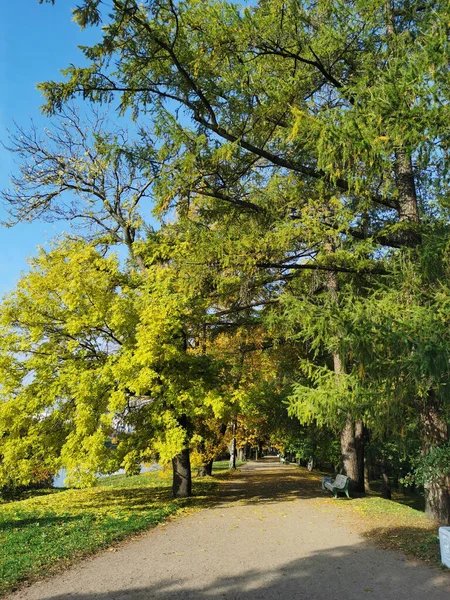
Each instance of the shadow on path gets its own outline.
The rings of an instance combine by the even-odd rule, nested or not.
[[[217,577],[206,585],[186,586],[184,580],[173,578],[161,579],[153,585],[93,593],[68,593],[47,595],[41,600],[145,600],[152,598],[163,600],[202,600],[219,598],[230,600],[341,600],[359,600],[363,598],[386,600],[448,600],[450,588],[437,580],[436,574],[431,571],[424,577],[424,569],[406,563],[399,569],[373,569],[379,559],[376,549],[363,546],[343,546],[327,551],[319,551],[299,560],[291,561],[277,568],[260,570],[256,568],[248,568],[245,572],[234,575],[231,562],[228,576]]]
[[[247,504],[263,502],[268,503],[289,502],[301,499],[327,498],[332,496],[323,491],[321,485],[321,475],[309,472],[302,468],[288,465],[280,465],[279,460],[269,458],[254,462],[247,463],[235,477],[230,476],[224,480],[221,486],[218,502],[225,503],[238,501]]]

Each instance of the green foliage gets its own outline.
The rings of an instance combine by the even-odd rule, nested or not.
[[[178,424],[177,417],[183,414],[193,417],[211,413],[211,384],[217,384],[212,363],[208,358],[188,351],[185,341],[195,334],[187,328],[195,326],[195,301],[181,291],[170,269],[156,266],[150,269],[144,281],[132,273],[121,272],[115,256],[102,257],[90,244],[64,241],[49,252],[42,252],[31,264],[31,269],[2,306],[1,361],[0,446],[1,450],[0,481],[7,483],[12,479],[21,486],[30,483],[36,470],[45,468],[54,474],[62,464],[67,468],[69,484],[83,486],[94,483],[97,472],[112,472],[122,463],[131,474],[141,461],[157,453],[163,463],[169,461],[187,444],[186,433]]]
[[[75,96],[105,105],[118,101],[123,115],[129,112],[141,127],[138,141],[122,152],[116,136],[95,136],[94,178],[120,166],[139,180],[151,181],[155,214],[165,223],[160,232],[137,240],[142,223],[136,204],[126,194],[123,205],[129,227],[107,210],[140,273],[124,272],[111,262],[99,282],[106,298],[94,298],[95,309],[83,300],[83,289],[69,287],[68,310],[81,315],[75,319],[56,302],[50,332],[26,305],[31,288],[19,293],[17,315],[6,318],[4,373],[6,397],[4,423],[4,464],[16,465],[19,480],[26,481],[31,471],[31,446],[37,446],[36,462],[55,468],[60,455],[75,479],[92,480],[97,468],[110,469],[119,458],[130,469],[156,451],[165,462],[188,443],[192,432],[179,422],[188,419],[198,447],[215,437],[197,424],[239,417],[250,436],[288,438],[288,421],[282,404],[288,397],[290,414],[309,426],[338,430],[348,418],[361,420],[382,443],[406,421],[417,433],[431,410],[448,422],[448,220],[448,6],[443,1],[423,5],[404,0],[392,7],[384,0],[342,2],[327,0],[289,4],[274,0],[243,6],[228,2],[116,2],[106,15],[97,0],[85,0],[74,11],[79,26],[102,26],[99,42],[83,49],[87,65],[65,69],[65,81],[41,83],[47,113],[62,111]],[[38,448],[43,429],[58,417],[63,424],[49,454]],[[117,452],[110,452],[105,445],[117,417],[134,429],[131,434],[118,434]],[[48,181],[42,211],[67,182],[57,170]],[[95,344],[102,339],[100,356],[90,357],[79,343]],[[45,350],[48,335],[51,359],[22,354]],[[54,336],[54,317],[63,321],[63,339]],[[75,174],[83,174],[89,161],[76,157]],[[24,215],[35,214],[29,193]],[[31,185],[44,185],[38,174],[31,172]],[[83,368],[74,368],[75,353],[82,357]],[[115,338],[102,331],[104,317]]]

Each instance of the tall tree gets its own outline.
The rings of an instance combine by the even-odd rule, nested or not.
[[[108,103],[118,96],[122,110],[152,121],[164,145],[173,157],[158,189],[160,210],[177,206],[179,211],[195,208],[198,222],[211,207],[265,223],[271,250],[282,237],[296,241],[282,256],[264,250],[252,266],[284,280],[306,269],[331,273],[384,274],[386,265],[374,264],[391,252],[420,246],[427,224],[446,195],[448,180],[448,35],[448,8],[445,2],[426,4],[408,0],[356,0],[345,5],[335,0],[289,3],[278,0],[265,1],[243,8],[230,2],[138,2],[116,0],[106,16],[99,0],[86,0],[74,12],[80,26],[103,25],[102,41],[84,51],[89,64],[85,68],[69,67],[66,82],[41,84],[50,113],[78,94],[96,102]],[[433,404],[424,405],[425,419]],[[349,357],[339,356],[341,367]]]

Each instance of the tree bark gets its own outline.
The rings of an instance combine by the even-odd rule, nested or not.
[[[369,467],[366,460],[364,462],[364,487],[365,493],[367,493],[371,492],[370,481],[369,471]]]
[[[355,491],[363,493],[365,492],[364,477],[364,450],[365,446],[364,433],[364,426],[362,420],[355,420],[355,448],[357,467],[357,485]]]
[[[393,166],[394,175],[398,194],[397,197],[397,209],[399,221],[405,223],[410,223],[411,226],[400,232],[400,244],[407,246],[414,246],[420,244],[421,240],[421,236],[418,226],[420,222],[420,218],[417,199],[415,176],[411,156],[404,148],[400,147],[395,152],[395,158]],[[385,4],[387,41],[389,46],[396,33],[394,15],[392,8],[391,0],[387,0]]]
[[[432,446],[438,446],[449,441],[449,436],[448,426],[443,417],[442,410],[438,405],[437,401],[434,394],[431,391],[428,396],[426,405],[423,408],[421,417],[422,425],[422,451],[423,455],[427,455]],[[450,480],[448,476],[437,476],[424,481],[425,501],[425,512],[428,517],[442,525],[450,525]]]
[[[207,465],[205,464],[203,464],[199,466],[197,470],[197,476],[200,477],[205,477],[208,475],[207,470]]]
[[[364,444],[360,430],[359,421],[357,428],[349,415],[340,436],[341,445],[341,450],[345,474],[350,478],[350,490],[359,493],[364,493]],[[355,435],[355,428],[358,435]]]
[[[200,477],[211,476],[212,474],[212,470],[213,460],[211,460],[206,463],[203,464],[198,467],[197,476]]]
[[[183,497],[190,497],[192,492],[192,480],[190,458],[190,452],[187,444],[188,436],[188,431],[190,427],[190,423],[187,415],[183,414],[177,419],[179,424],[185,432],[186,440],[186,447],[182,449],[182,451],[172,459],[173,476],[172,491],[174,498]]]
[[[391,499],[391,489],[389,476],[385,470],[384,469],[381,476],[382,478],[382,489],[381,494],[383,499]]]
[[[350,488],[351,491],[364,493],[364,429],[361,421],[354,422],[351,415],[347,415],[347,420],[340,436],[341,447],[341,451],[345,474],[351,479]],[[333,300],[337,305],[339,285],[336,273],[329,271],[327,279],[327,288]],[[333,352],[333,364],[335,376],[338,378],[345,373],[345,368],[341,357],[337,352]],[[325,245],[327,252],[331,253],[333,250],[332,244],[329,243]]]
[[[188,448],[184,448],[181,452],[172,459],[173,473],[173,483],[172,490],[174,498],[186,497],[190,497],[192,492],[191,466],[190,463],[190,453]]]
[[[359,493],[364,493],[364,427],[360,420],[354,422],[349,414],[347,420],[340,436],[342,460],[345,474],[351,479],[350,490]],[[340,357],[335,353],[333,356],[334,366],[334,370],[337,376],[343,372],[343,367]]]
[[[230,448],[230,457],[229,468],[233,470],[236,469],[236,439],[235,435],[236,433],[237,423],[236,419],[233,419],[231,426],[232,438]]]

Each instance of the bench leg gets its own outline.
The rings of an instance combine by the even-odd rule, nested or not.
[[[332,492],[334,493],[334,498],[337,499],[338,498],[337,491]]]
[[[349,495],[349,493],[347,489],[346,488],[345,493],[348,499],[351,499]]]

